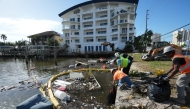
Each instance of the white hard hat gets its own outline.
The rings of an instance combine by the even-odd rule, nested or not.
[[[116,58],[120,57],[120,56],[119,52],[117,52],[114,54]]]
[[[164,54],[171,51],[175,51],[173,47],[172,46],[168,46],[164,48],[163,54]]]

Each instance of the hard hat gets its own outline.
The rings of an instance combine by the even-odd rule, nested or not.
[[[163,54],[167,53],[171,51],[174,51],[174,48],[172,46],[168,46],[164,48]]]
[[[120,57],[120,56],[119,52],[117,52],[114,54],[116,58]]]

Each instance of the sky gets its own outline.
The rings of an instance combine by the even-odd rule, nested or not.
[[[26,37],[28,36],[46,31],[50,31],[52,30],[62,34],[62,23],[61,25],[62,19],[57,15],[65,10],[71,7],[76,5],[88,1],[86,0],[0,0],[0,35],[4,33],[7,37],[6,42],[13,42],[21,40],[30,40]],[[147,29],[153,31],[153,33],[159,33],[165,36],[162,36],[162,40],[168,41],[172,41],[172,33],[165,35],[164,34],[168,33],[190,23],[190,0],[139,0],[136,12],[137,14],[135,21],[136,32],[136,36],[142,35],[145,31],[146,27],[146,13],[148,9]],[[186,29],[190,29],[190,25],[183,27]],[[0,40],[2,43],[3,41],[1,38]]]

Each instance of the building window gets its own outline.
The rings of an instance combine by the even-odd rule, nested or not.
[[[107,40],[105,39],[98,39],[98,42],[105,42]]]
[[[70,44],[68,39],[67,41],[66,39],[66,44]]]
[[[102,51],[102,46],[99,46],[99,51]]]
[[[84,27],[92,27],[92,25],[84,25]]]
[[[79,43],[80,42],[78,38],[77,40],[76,38],[75,43]]]
[[[107,15],[101,15],[100,18],[108,17],[107,16]]]
[[[98,46],[96,46],[96,51],[98,51]]]
[[[106,26],[108,24],[106,23],[100,23],[100,26]]]
[[[134,28],[129,28],[130,31],[134,30],[132,29]]]
[[[86,35],[93,35],[93,32],[86,32]]]
[[[69,33],[65,33],[65,37],[69,37]]]
[[[93,39],[87,39],[86,42],[93,42]]]
[[[78,35],[79,35],[79,32],[76,32],[73,34]]]
[[[84,18],[84,20],[88,20],[93,18],[91,17],[88,17]]]
[[[122,28],[122,33],[127,33],[127,28]]]
[[[117,41],[119,39],[117,37],[113,37],[112,40],[113,41]]]
[[[85,53],[87,50],[87,46],[85,46]]]
[[[92,45],[91,47],[91,51],[94,51],[94,47]]]
[[[103,46],[103,51],[106,51],[106,46]]]
[[[71,25],[71,29],[75,29],[75,25]]]
[[[106,34],[106,31],[98,31],[98,34]]]
[[[75,18],[71,18],[70,21],[75,21]]]
[[[127,41],[127,37],[122,37],[122,42],[126,42]]]
[[[117,32],[119,30],[117,29],[112,29],[112,32]]]
[[[132,40],[132,37],[130,35],[129,40]]]

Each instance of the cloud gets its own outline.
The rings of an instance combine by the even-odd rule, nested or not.
[[[7,37],[7,41],[10,42],[8,41],[12,42],[24,39],[26,40],[27,38],[27,36],[34,34],[41,33],[41,32],[53,30],[57,32],[61,31],[61,22],[49,20],[42,20],[26,18],[15,18],[17,19],[11,18],[0,18],[0,34],[5,34]],[[57,31],[58,30],[60,31]]]

